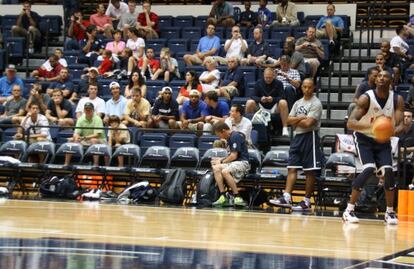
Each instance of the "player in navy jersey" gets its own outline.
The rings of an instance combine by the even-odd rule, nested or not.
[[[372,125],[376,118],[382,116],[386,116],[391,118],[395,127],[395,136],[403,131],[404,99],[400,96],[395,94],[391,89],[392,78],[390,73],[386,71],[381,71],[378,75],[376,81],[376,89],[368,91],[359,97],[356,107],[351,114],[347,123],[347,127],[355,131],[354,134],[355,142],[359,157],[363,166],[363,170],[354,180],[352,184],[352,192],[350,200],[346,209],[343,214],[343,221],[350,223],[358,223],[359,221],[354,212],[355,204],[367,179],[371,177],[376,172],[384,177],[384,186],[386,197],[387,208],[384,221],[388,224],[398,224],[398,220],[393,207],[396,184],[393,173],[392,166],[392,161],[391,146],[390,142],[382,143],[377,142],[372,131]]]

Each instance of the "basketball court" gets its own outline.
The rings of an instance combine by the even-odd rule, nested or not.
[[[89,202],[65,202],[22,200],[2,200],[0,210],[1,233],[0,256],[0,268],[144,268],[345,268],[414,268],[414,222],[402,222],[397,226],[386,226],[379,215],[377,219],[362,219],[360,224],[343,224],[339,216],[318,216],[314,213],[304,214],[286,214],[274,212],[236,210],[232,209],[203,209],[176,207],[160,207],[108,204]]]

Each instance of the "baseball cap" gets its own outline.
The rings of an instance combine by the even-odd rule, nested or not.
[[[200,95],[199,91],[198,91],[194,89],[193,89],[189,92],[189,96],[194,96],[195,95],[200,96]]]
[[[88,72],[89,70],[89,72],[94,71],[97,73],[99,73],[98,69],[96,67],[93,67],[89,68]]]
[[[171,87],[167,86],[166,86],[162,88],[161,93],[169,92],[172,93],[172,91]]]
[[[6,67],[6,71],[15,71],[16,73],[16,68],[14,64],[9,64],[7,68]]]
[[[94,109],[94,107],[93,103],[89,102],[87,102],[86,104],[85,102],[84,109],[88,109],[89,108]]]
[[[109,88],[112,89],[112,87],[115,87],[120,88],[120,84],[118,82],[114,81],[113,81],[109,84]]]

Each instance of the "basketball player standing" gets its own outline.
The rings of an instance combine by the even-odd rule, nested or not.
[[[354,212],[355,204],[366,181],[376,172],[380,174],[384,177],[384,185],[387,207],[384,221],[388,224],[398,224],[398,220],[394,208],[394,194],[396,186],[392,168],[391,142],[380,143],[376,141],[372,129],[372,125],[375,119],[380,116],[390,117],[395,127],[395,136],[403,131],[403,124],[404,102],[403,98],[392,91],[390,87],[391,83],[391,76],[389,72],[385,71],[381,71],[378,75],[376,81],[376,90],[371,90],[360,96],[355,107],[348,120],[347,127],[355,131],[354,134],[355,142],[359,157],[363,166],[363,170],[354,180],[352,184],[352,192],[350,200],[346,209],[343,214],[343,221],[350,223],[358,223],[359,221]]]

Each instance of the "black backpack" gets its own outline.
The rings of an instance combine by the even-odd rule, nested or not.
[[[166,203],[182,204],[185,198],[186,192],[186,173],[183,169],[177,168],[179,169],[173,169],[167,174],[163,183],[159,189],[159,196],[160,200]]]
[[[77,199],[75,198],[81,194],[72,175],[69,175],[59,179],[56,175],[50,178],[45,179],[41,182],[39,191],[43,197],[54,198],[73,199]]]
[[[203,176],[199,181],[197,185],[197,206],[202,207],[209,207],[219,198],[220,194],[218,189],[216,186],[216,184],[214,176],[212,172],[209,172]]]

